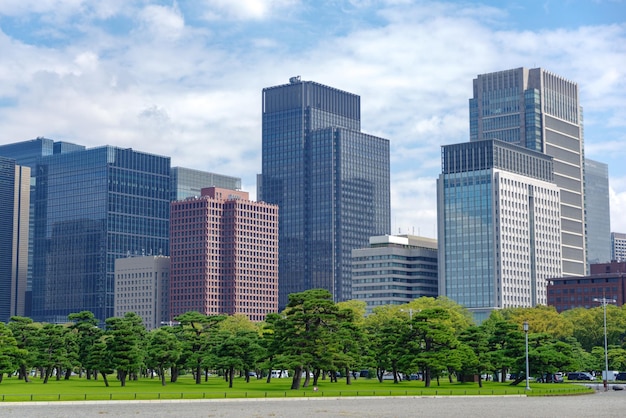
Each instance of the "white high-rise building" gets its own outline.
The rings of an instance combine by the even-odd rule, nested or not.
[[[443,146],[442,173],[438,180],[439,293],[446,296],[469,309],[478,321],[486,319],[492,310],[511,307],[530,307],[547,303],[546,286],[548,278],[562,276],[561,253],[560,190],[553,180],[553,162],[550,156],[497,140],[487,140]]]

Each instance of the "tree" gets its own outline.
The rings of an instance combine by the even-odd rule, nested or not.
[[[492,357],[489,342],[489,333],[481,326],[472,325],[462,332],[460,336],[460,340],[461,344],[460,348],[464,353],[461,370],[463,375],[463,382],[466,374],[474,374],[478,375],[478,379],[479,387],[482,387],[482,374],[486,371],[493,371]],[[463,347],[470,349],[466,352]]]
[[[294,371],[291,389],[299,389],[302,384],[301,380],[304,372],[305,378],[305,386],[309,383],[311,370],[326,367],[333,367],[332,352],[336,342],[339,317],[339,309],[332,299],[332,295],[326,289],[313,289],[289,295],[289,302],[281,318],[275,324],[275,335],[279,352]]]
[[[525,357],[525,338],[520,325],[512,322],[505,319],[500,311],[493,311],[490,316],[481,326],[488,335],[489,347],[489,360],[493,368],[492,372],[500,374],[502,383],[506,380],[507,372],[515,367],[515,373],[524,370],[520,366],[518,361],[521,355]]]
[[[206,362],[206,357],[210,355],[210,342],[209,338],[211,333],[217,330],[217,325],[227,317],[223,315],[208,316],[194,311],[189,311],[175,318],[180,324],[180,329],[177,335],[181,338],[182,346],[182,353],[181,358],[185,360],[185,365],[193,370],[196,384],[201,384],[201,375],[203,366]]]
[[[444,369],[461,367],[461,361],[454,352],[459,344],[455,334],[455,330],[450,320],[450,312],[442,308],[438,307],[431,309],[424,309],[413,316],[411,327],[410,338],[408,342],[411,362],[424,372],[425,386],[429,388],[433,375],[438,376]]]
[[[127,313],[123,318],[115,317],[109,318],[105,320],[107,337],[106,340],[106,353],[109,357],[112,366],[116,371],[122,387],[126,386],[126,381],[129,374],[136,371],[141,367],[144,356],[142,345],[141,333],[138,330],[138,323],[137,318],[139,318],[139,324],[141,324],[141,320],[135,313]]]
[[[18,357],[22,354],[18,348],[17,341],[14,337],[10,329],[2,322],[0,322],[0,383],[2,382],[4,374],[9,374],[14,372],[18,366]]]
[[[173,333],[167,328],[160,328],[152,331],[148,335],[148,342],[146,352],[146,363],[148,367],[157,369],[161,380],[162,386],[166,386],[165,373],[165,369],[175,365],[181,354],[181,344]]]
[[[37,336],[40,325],[34,323],[32,319],[26,317],[16,316],[11,316],[8,326],[17,342],[18,349],[20,349],[20,354],[18,358],[19,378],[24,380],[25,382],[29,382],[29,374],[31,369],[35,362]]]
[[[101,336],[103,331],[97,327],[98,321],[92,312],[88,311],[83,311],[68,315],[68,319],[73,322],[70,327],[77,336],[78,355],[78,359],[80,366],[79,375],[82,375],[82,370],[86,370],[87,380],[91,379],[92,373],[97,379],[97,373],[95,365],[93,362],[94,358],[92,351],[96,342]]]
[[[234,370],[244,370],[246,381],[249,381],[249,372],[254,366],[263,353],[263,349],[259,343],[259,337],[256,331],[244,330],[237,330],[233,333],[226,331],[220,332],[217,337],[218,341],[215,347],[215,351],[216,364],[219,368],[223,368],[227,373],[230,388],[233,388]]]
[[[415,367],[409,359],[404,357],[407,352],[408,348],[406,343],[410,337],[409,333],[410,327],[410,315],[408,310],[402,311],[402,309],[392,305],[387,305],[375,308],[373,314],[368,316],[365,320],[364,329],[368,343],[369,354],[366,358],[372,362],[369,364],[376,368],[377,379],[382,383],[384,372],[391,370],[394,377],[394,383],[398,383],[398,371],[399,363],[402,359],[408,360],[408,364],[402,364],[406,371],[413,371],[409,368]],[[416,366],[415,370],[419,370]]]
[[[36,360],[35,365],[42,368],[44,372],[44,384],[47,383],[55,370],[58,381],[61,375],[62,370],[71,370],[76,357],[76,344],[69,328],[62,325],[45,323],[39,331],[36,346]]]

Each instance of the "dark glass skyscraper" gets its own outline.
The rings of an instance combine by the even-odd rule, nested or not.
[[[262,174],[259,179],[258,194],[260,200],[279,205],[279,305],[282,309],[287,303],[289,294],[313,288],[324,288],[332,292],[336,301],[351,300],[351,250],[368,246],[370,236],[390,234],[390,174],[389,141],[360,132],[360,97],[331,87],[293,77],[288,84],[263,89],[262,116]]]
[[[170,158],[107,146],[93,149],[49,155],[41,158],[36,165],[35,222],[32,316],[35,320],[49,322],[65,322],[69,313],[89,310],[101,321],[114,315],[114,260],[130,253],[169,255]]]

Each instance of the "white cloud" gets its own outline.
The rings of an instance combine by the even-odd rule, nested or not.
[[[208,20],[216,20],[225,18],[235,20],[261,20],[266,19],[272,15],[272,13],[282,10],[291,8],[301,2],[298,0],[239,0],[235,1],[231,0],[205,0],[206,8],[204,17]]]

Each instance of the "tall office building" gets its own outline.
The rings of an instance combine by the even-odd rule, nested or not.
[[[201,196],[193,197],[171,203],[171,233],[170,314],[172,318],[189,311],[195,311],[208,315],[242,313],[254,321],[263,321],[267,313],[278,312],[278,208],[271,204],[250,201],[247,192],[211,187],[202,190]]]
[[[611,232],[611,261],[624,262],[626,261],[626,233]]]
[[[34,257],[32,315],[35,320],[54,323],[65,322],[69,313],[89,310],[101,321],[114,315],[114,259],[133,254],[168,254],[169,242],[170,158],[109,146],[50,155],[40,158],[36,165]]]
[[[553,156],[555,184],[560,188],[561,208],[561,248],[563,276],[580,276],[586,273],[586,249],[584,209],[583,164],[584,157],[582,112],[579,101],[577,84],[539,68],[531,69],[519,68],[510,70],[480,75],[473,82],[473,98],[469,100],[470,118],[470,141],[497,139]]]
[[[241,190],[241,178],[234,177],[198,170],[180,167],[172,167],[171,172],[171,183],[172,201],[181,200],[185,199],[189,197],[200,196],[202,188],[215,187],[236,190]]]
[[[260,199],[279,206],[280,239],[279,243],[280,307],[287,305],[289,294],[313,288],[323,288],[330,291],[336,301],[351,300],[351,250],[368,245],[369,236],[390,234],[390,175],[389,140],[360,132],[360,96],[310,81],[301,81],[299,77],[291,77],[289,84],[265,88],[262,93],[262,174],[259,178],[257,193]]]
[[[140,316],[147,330],[155,329],[170,321],[169,310],[169,284],[170,258],[166,256],[131,256],[115,259],[114,312],[116,317],[123,317],[126,313],[133,312]]]
[[[587,259],[589,264],[609,263],[611,260],[610,205],[609,188],[608,165],[603,163],[586,158],[584,164],[585,202],[587,250]]]
[[[433,239],[409,235],[388,235],[382,236],[370,237],[370,245],[366,248],[352,250],[353,276],[352,292],[354,300],[361,300],[366,302],[366,314],[372,313],[375,307],[385,305],[400,305],[408,303],[419,297],[438,297],[438,287],[437,241]]]
[[[560,189],[554,183],[552,157],[498,140],[486,140],[443,146],[442,171],[437,183],[438,202],[439,292],[469,309],[478,321],[486,319],[492,310],[511,307],[530,307],[546,303],[546,289],[547,279],[561,276]]]
[[[55,141],[47,138],[39,137],[35,139],[10,144],[0,145],[0,156],[4,156],[16,160],[17,164],[31,169],[30,200],[30,211],[29,216],[30,220],[28,236],[28,249],[27,286],[27,292],[25,308],[25,315],[30,316],[31,312],[32,290],[33,264],[34,238],[34,209],[36,178],[36,165],[40,158],[48,155],[57,154],[79,150],[85,150],[84,146],[74,144],[61,141]]]
[[[0,297],[0,322],[7,322],[11,316],[25,316],[27,283],[28,263],[28,246],[30,187],[30,168],[20,166],[12,159],[0,157]]]

